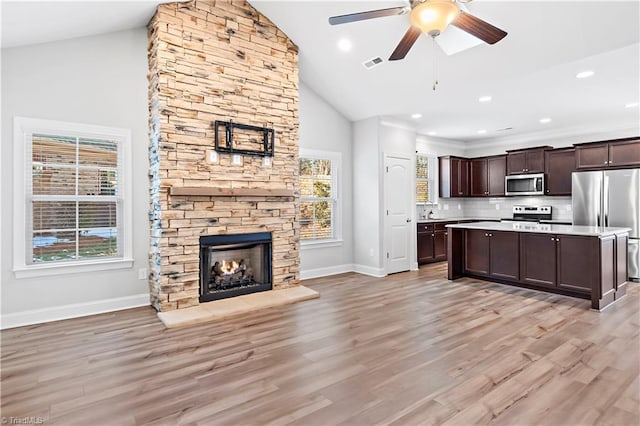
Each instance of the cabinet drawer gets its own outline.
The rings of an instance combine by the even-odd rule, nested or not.
[[[433,232],[434,230],[434,224],[432,223],[418,223],[417,226],[417,231],[418,233]]]
[[[434,226],[434,230],[437,231],[446,231],[446,225],[450,224],[452,222],[442,222],[440,223],[435,223]]]

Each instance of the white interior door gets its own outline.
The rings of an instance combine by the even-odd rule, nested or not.
[[[410,270],[411,260],[411,234],[413,230],[412,221],[412,196],[413,192],[412,181],[413,171],[411,159],[397,156],[385,155],[384,192],[385,226],[385,239],[384,243],[386,260],[385,269],[387,274]]]

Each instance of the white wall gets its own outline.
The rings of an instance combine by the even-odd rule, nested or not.
[[[371,275],[384,275],[384,266],[382,262],[382,242],[380,208],[380,171],[381,167],[379,153],[379,119],[375,117],[353,123],[353,213],[354,217],[353,228],[353,254],[354,270]]]
[[[2,327],[7,327],[140,305],[149,304],[147,280],[138,280],[138,268],[146,268],[148,255],[148,160],[147,41],[146,28],[109,34],[30,46],[2,49],[2,163],[1,168],[2,250],[3,256],[0,274],[2,282]],[[132,129],[133,197],[133,242],[134,268],[25,279],[16,279],[12,271],[12,217],[13,151],[12,124],[14,116],[21,116]]]
[[[342,244],[327,247],[302,246],[300,257],[301,279],[351,271],[353,267],[353,223],[352,136],[351,122],[349,121],[301,81],[299,85],[299,107],[300,125],[299,129],[300,149],[308,149],[340,152],[342,159],[342,167],[339,173],[339,190],[341,205],[341,216]]]

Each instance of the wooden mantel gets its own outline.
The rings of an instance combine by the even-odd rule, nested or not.
[[[294,190],[282,189],[275,189],[235,188],[198,187],[171,187],[169,191],[170,195],[181,196],[226,196],[230,197],[237,196],[243,196],[248,197],[255,196],[288,197],[294,197],[295,195]]]

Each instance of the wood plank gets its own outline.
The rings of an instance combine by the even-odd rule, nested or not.
[[[317,425],[358,424],[640,424],[640,285],[630,282],[627,296],[600,313],[590,310],[590,301],[465,278],[448,282],[446,263],[434,263],[414,271],[376,278],[350,273],[304,281],[305,285],[321,293],[323,297],[300,304],[278,306],[237,317],[166,330],[152,308],[140,308],[2,331],[1,415],[15,418],[38,416],[47,424],[229,424],[246,425],[283,424]]]
[[[295,197],[295,191],[286,189],[254,188],[227,188],[205,187],[171,187],[169,191],[170,195],[181,196],[213,196],[232,197],[236,196],[243,197],[259,196],[274,197]]]

